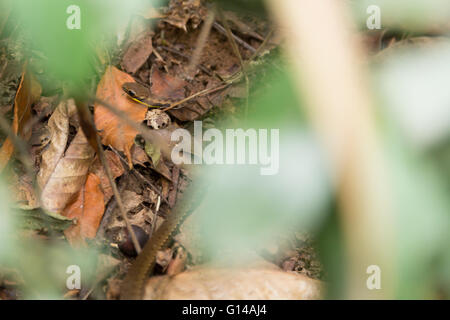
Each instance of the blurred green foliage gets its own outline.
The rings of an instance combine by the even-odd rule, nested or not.
[[[104,37],[106,33],[113,34],[117,33],[117,28],[127,23],[129,16],[134,13],[147,1],[139,0],[122,1],[118,0],[79,0],[75,1],[69,0],[36,0],[31,2],[27,0],[17,0],[13,2],[16,15],[30,37],[30,46],[44,55],[46,62],[46,71],[58,79],[72,83],[80,84],[94,72],[91,64],[96,54],[96,48]],[[76,24],[79,18],[80,28],[71,29],[67,26]],[[79,8],[79,17],[77,14],[76,8]]]

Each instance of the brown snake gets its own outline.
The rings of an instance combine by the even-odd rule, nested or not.
[[[129,98],[139,103],[151,108],[156,108],[169,107],[173,103],[177,101],[169,98],[161,98],[156,96],[152,94],[149,88],[145,86],[135,82],[127,82],[122,85],[123,91],[127,94]]]
[[[206,188],[203,186],[193,185],[189,188],[197,187],[192,194],[184,195],[182,199],[178,200],[168,217],[148,241],[135,261],[134,261],[122,283],[120,300],[138,300],[142,299],[145,287],[145,282],[147,277],[153,270],[156,263],[156,258],[157,252],[165,247],[174,234],[177,229],[188,215],[195,209],[203,198]]]

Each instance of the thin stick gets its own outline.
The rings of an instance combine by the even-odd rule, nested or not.
[[[257,57],[261,52],[267,44],[272,36],[274,32],[274,28],[272,28],[264,39],[262,43],[261,44],[252,55],[249,60],[250,61],[251,61]]]
[[[205,20],[199,35],[197,39],[195,49],[193,53],[189,64],[187,68],[187,73],[188,77],[192,78],[198,65],[200,60],[201,54],[205,46],[211,30],[212,24],[214,23],[215,15],[214,10],[210,10]]]
[[[232,84],[231,83],[227,83],[214,88],[205,89],[194,94],[186,98],[172,104],[168,107],[164,109],[161,110],[166,111],[167,111],[172,109],[177,106],[181,104],[191,100],[199,96],[210,94],[225,88]]]
[[[173,48],[165,46],[159,46],[157,47],[180,56],[188,60],[189,60],[192,58],[187,55]],[[213,73],[213,72],[201,64],[199,64],[198,67],[199,68],[208,75],[211,76],[215,75]]]
[[[154,221],[152,223],[152,227],[150,232],[149,239],[151,239],[151,237],[154,233],[156,226],[157,219],[160,206],[161,202],[161,198],[159,195],[157,202],[156,209],[155,207]]]
[[[161,192],[152,182],[136,170],[134,168],[133,171],[129,170],[130,173],[130,171],[143,181],[149,185],[158,195],[160,197],[162,197],[163,201],[167,204],[169,205],[168,201],[164,198],[163,199],[162,194]],[[113,152],[117,153],[116,154],[124,164],[128,166],[127,162],[120,154],[117,150],[110,145],[109,146]]]
[[[113,191],[115,198],[123,219],[125,221],[128,232],[131,237],[131,239],[136,251],[138,254],[141,252],[141,248],[136,236],[132,228],[131,224],[126,215],[126,212],[115,182],[112,175],[111,169],[106,159],[101,141],[101,140],[98,134],[96,135],[99,154],[100,159],[103,165],[107,175],[108,179]]]
[[[251,46],[246,42],[239,37],[231,33],[232,34],[232,38],[239,44],[253,53],[257,50]],[[216,30],[225,35],[227,34],[226,29],[218,23],[216,22],[214,22],[213,26]]]

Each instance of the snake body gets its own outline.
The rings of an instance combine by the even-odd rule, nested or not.
[[[193,195],[185,195],[174,207],[168,217],[152,236],[146,244],[139,255],[131,266],[127,274],[122,283],[120,300],[140,300],[143,296],[146,278],[153,270],[155,266],[157,252],[162,249],[167,245],[177,229],[188,215],[194,210],[202,198],[205,188],[201,187],[195,191]]]
[[[158,108],[169,107],[173,103],[177,101],[169,98],[163,98],[152,94],[150,89],[145,86],[135,82],[127,82],[122,85],[123,91],[127,94],[129,98],[133,100],[150,108]]]

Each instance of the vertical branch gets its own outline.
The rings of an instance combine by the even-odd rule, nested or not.
[[[334,173],[348,259],[347,271],[348,287],[345,298],[393,298],[394,275],[395,268],[393,256],[394,241],[393,216],[386,169],[379,139],[376,132],[374,115],[365,76],[364,55],[354,40],[351,18],[346,12],[345,2],[334,1],[286,0],[281,1],[267,0],[279,24],[283,27],[287,40],[287,49],[291,59],[298,89],[306,95],[307,107],[314,126],[327,150]],[[374,264],[381,268],[383,276],[383,290],[370,290],[366,287],[367,275],[367,267]]]

